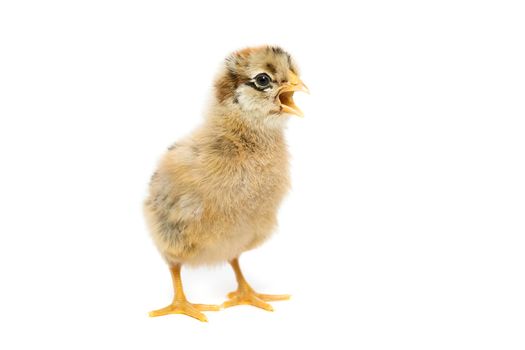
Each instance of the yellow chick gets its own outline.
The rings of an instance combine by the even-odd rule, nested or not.
[[[185,314],[202,321],[208,320],[202,311],[215,311],[223,307],[247,304],[271,311],[273,307],[266,302],[288,299],[289,295],[269,295],[256,293],[245,280],[239,266],[238,258],[244,252],[258,246],[270,236],[276,227],[278,207],[289,188],[288,154],[284,136],[284,131],[288,116],[292,114],[302,116],[302,111],[294,104],[293,93],[308,90],[299,78],[298,68],[289,54],[277,46],[264,46],[235,52],[228,56],[214,83],[214,97],[203,124],[190,135],[169,148],[151,179],[148,197],[144,204],[145,217],[155,244],[169,266],[173,283],[174,295],[172,303],[166,307],[150,312],[150,317],[171,314]],[[180,274],[182,264],[195,265],[215,264],[227,261],[232,265],[238,284],[237,290],[228,294],[228,300],[220,306],[189,303],[184,295]]]

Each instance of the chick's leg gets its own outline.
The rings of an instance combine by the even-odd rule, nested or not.
[[[217,311],[221,308],[215,305],[197,304],[193,304],[187,301],[186,297],[183,291],[181,278],[180,275],[181,265],[178,264],[170,268],[174,291],[175,295],[171,304],[161,309],[149,312],[149,316],[153,317],[171,314],[184,314],[195,318],[206,323],[208,318],[200,311]]]
[[[269,301],[273,301],[286,300],[290,298],[290,295],[277,295],[261,294],[254,291],[244,278],[240,268],[238,258],[234,258],[230,263],[235,273],[238,284],[237,290],[228,294],[229,299],[221,305],[225,308],[238,305],[252,305],[268,311],[273,311],[272,306],[266,302]]]

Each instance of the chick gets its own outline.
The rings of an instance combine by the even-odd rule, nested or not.
[[[284,129],[289,115],[304,115],[293,101],[294,91],[308,91],[298,76],[298,68],[289,54],[277,46],[263,46],[234,52],[226,58],[214,84],[214,97],[203,124],[190,135],[169,148],[151,179],[148,197],[144,204],[146,220],[155,244],[169,266],[174,287],[174,298],[169,306],[149,313],[151,317],[169,314],[185,314],[206,322],[206,316],[200,311],[215,311],[223,307],[247,304],[271,311],[272,307],[266,302],[288,299],[289,295],[269,295],[256,293],[246,281],[239,266],[239,255],[258,246],[270,236],[276,226],[278,208],[289,187],[288,154],[284,136]],[[228,294],[228,300],[221,305],[193,304],[187,301],[183,291],[180,273],[182,264],[192,265],[215,264],[227,261],[232,265],[238,284],[237,290]]]

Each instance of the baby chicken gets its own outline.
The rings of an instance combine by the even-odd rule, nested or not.
[[[194,265],[213,264],[228,261],[234,270],[238,285],[237,290],[228,294],[228,300],[221,307],[248,304],[267,310],[273,310],[267,302],[288,299],[289,295],[270,295],[256,293],[246,281],[240,269],[238,258],[244,252],[258,246],[270,236],[276,225],[278,208],[289,187],[288,156],[284,135],[287,116],[292,114],[302,116],[302,111],[294,104],[293,95],[295,91],[308,91],[298,76],[298,69],[290,55],[279,47],[263,46],[234,52],[227,58],[214,83],[214,98],[202,126],[187,137],[171,146],[162,159],[150,182],[149,195],[144,204],[146,220],[155,244],[169,265],[175,294],[172,303],[167,307],[151,312],[150,317],[171,314],[185,314],[206,322],[206,317],[201,311],[218,311],[221,306],[189,303],[184,295],[180,274],[182,264]]]

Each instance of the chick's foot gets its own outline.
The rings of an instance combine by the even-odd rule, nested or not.
[[[269,311],[273,311],[273,307],[266,302],[271,301],[275,301],[286,300],[290,299],[290,295],[276,295],[264,294],[256,293],[250,286],[246,286],[235,290],[237,291],[232,292],[227,295],[229,299],[221,305],[226,308],[238,305],[250,305]]]
[[[197,319],[203,322],[207,322],[207,317],[200,311],[216,311],[220,310],[220,306],[216,305],[197,304],[193,304],[185,300],[181,300],[179,301],[175,301],[171,304],[164,308],[152,311],[149,314],[150,317],[164,316],[170,314],[183,314]]]

